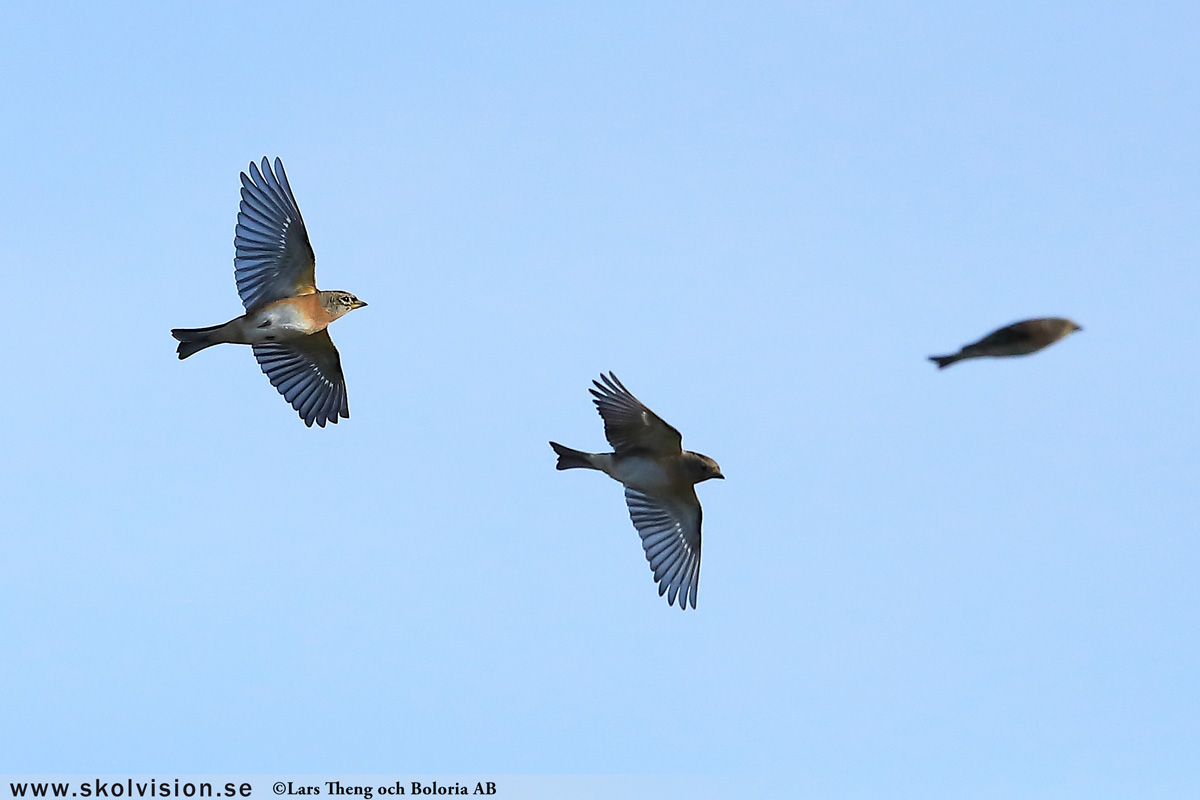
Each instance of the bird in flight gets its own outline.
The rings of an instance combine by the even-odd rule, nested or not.
[[[948,355],[928,357],[941,369],[959,361],[973,358],[1018,356],[1034,353],[1082,328],[1071,320],[1063,318],[1037,318],[1014,323],[993,332],[976,342],[962,347],[958,353]]]
[[[610,371],[590,389],[614,452],[602,454],[587,453],[549,442],[558,457],[557,469],[587,468],[601,470],[624,485],[626,500],[631,519],[641,538],[646,557],[662,596],[665,592],[672,606],[678,596],[680,609],[696,606],[701,549],[701,508],[694,485],[711,478],[724,479],[717,462],[706,456],[681,449],[681,434],[633,396]]]
[[[246,313],[224,324],[203,328],[172,330],[180,360],[218,343],[251,344],[256,360],[273,385],[310,427],[349,417],[346,389],[339,356],[326,328],[349,311],[368,305],[346,291],[319,291],[315,284],[315,256],[281,160],[276,157],[273,170],[264,156],[261,170],[251,161],[248,173],[241,173],[241,199],[235,232],[235,281]]]

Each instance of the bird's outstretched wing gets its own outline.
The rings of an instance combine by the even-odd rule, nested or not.
[[[315,292],[315,258],[303,220],[288,182],[281,160],[276,157],[274,173],[264,156],[261,170],[251,161],[248,174],[241,172],[241,199],[235,232],[235,277],[239,294],[247,311],[281,299]]]
[[[588,390],[593,394],[595,403],[604,423],[606,437],[617,454],[644,453],[658,455],[676,455],[682,452],[681,434],[638,400],[623,386],[612,372],[607,375],[601,374],[601,381],[594,381],[595,388]]]
[[[339,416],[349,418],[346,388],[338,354],[327,331],[323,331],[298,339],[254,345],[253,350],[258,363],[271,382],[310,427],[315,423],[322,427],[328,422],[337,423]]]
[[[1031,343],[1036,327],[1037,320],[1027,320],[1009,325],[994,331],[968,347],[974,347],[984,349],[1009,347]]]
[[[631,519],[641,538],[646,558],[658,584],[660,596],[666,593],[669,604],[674,604],[677,595],[681,611],[689,605],[696,607],[701,550],[701,507],[693,489],[689,486],[686,493],[662,497],[648,494],[626,486],[625,495]]]

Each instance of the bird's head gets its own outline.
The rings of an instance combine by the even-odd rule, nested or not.
[[[364,307],[368,304],[360,300],[354,295],[348,292],[340,291],[321,292],[321,303],[335,319],[357,308]]]
[[[1077,331],[1081,331],[1082,327],[1070,319],[1064,318],[1056,318],[1052,320],[1055,324],[1056,332],[1056,339],[1061,339],[1066,337]]]
[[[694,484],[711,479],[724,479],[721,469],[715,460],[698,453],[689,453],[688,466]]]

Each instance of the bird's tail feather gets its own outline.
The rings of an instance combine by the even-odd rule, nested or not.
[[[559,471],[574,468],[596,468],[590,460],[590,454],[569,448],[554,442],[550,442],[550,445],[559,457],[556,467]]]
[[[177,349],[179,359],[185,359],[202,350],[221,342],[221,340],[213,337],[213,333],[225,326],[223,324],[203,328],[185,329],[172,329],[171,333],[180,343]]]
[[[930,356],[928,359],[936,363],[939,369],[943,369],[952,364],[955,363],[964,357],[960,354],[952,354],[954,355],[936,356]]]

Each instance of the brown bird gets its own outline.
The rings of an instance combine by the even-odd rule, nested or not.
[[[1071,320],[1063,318],[1039,318],[1018,322],[999,329],[972,344],[966,345],[956,354],[928,357],[942,369],[961,360],[983,357],[1001,357],[1025,355],[1036,352],[1082,328]]]
[[[224,324],[194,329],[172,329],[171,334],[180,342],[176,352],[181,360],[218,343],[251,344],[256,359],[270,381],[311,428],[314,422],[322,427],[349,417],[346,388],[339,356],[326,327],[350,311],[368,305],[347,291],[319,291],[315,284],[315,257],[302,218],[280,159],[274,161],[274,172],[264,156],[261,170],[251,161],[248,175],[243,171],[240,208],[235,231],[235,279],[246,313]]]
[[[549,442],[558,456],[557,469],[587,468],[600,470],[623,484],[631,520],[640,536],[661,597],[665,592],[671,606],[678,595],[680,610],[696,606],[701,547],[702,510],[693,485],[712,478],[724,479],[717,462],[706,456],[681,449],[681,433],[637,400],[610,371],[590,390],[605,427],[605,434],[615,453],[591,454]]]

